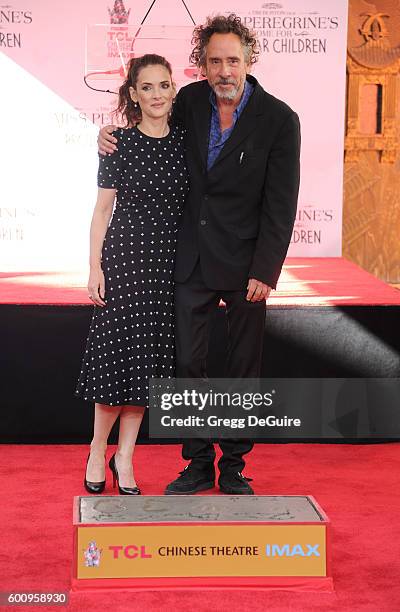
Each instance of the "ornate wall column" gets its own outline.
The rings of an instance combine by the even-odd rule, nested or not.
[[[343,255],[384,280],[395,283],[400,283],[400,102],[399,96],[400,54],[400,5],[393,0],[368,3],[363,0],[350,0],[347,70],[348,81],[346,123],[343,230]]]

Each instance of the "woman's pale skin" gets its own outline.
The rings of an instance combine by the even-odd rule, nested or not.
[[[124,487],[135,487],[136,483],[133,475],[132,456],[145,408],[131,405],[113,406],[95,403],[94,433],[90,448],[90,455],[85,476],[89,482],[102,482],[105,478],[105,455],[109,434],[116,419],[120,416],[118,447],[115,458],[119,476],[120,485]],[[151,65],[141,69],[139,73],[136,88],[130,87],[129,91],[133,101],[138,103],[143,116],[137,126],[140,131],[151,137],[163,137],[169,133],[168,118],[176,91],[168,70],[163,65]],[[112,214],[117,189],[99,188],[90,229],[90,272],[88,284],[88,291],[93,303],[100,307],[104,307],[107,299],[107,289],[101,264],[101,253],[104,239]]]

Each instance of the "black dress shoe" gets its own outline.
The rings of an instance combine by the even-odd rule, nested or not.
[[[211,470],[205,470],[194,468],[190,463],[180,472],[180,476],[168,485],[165,490],[165,495],[184,495],[191,494],[210,489],[215,487],[215,473],[213,465]]]
[[[85,471],[84,484],[86,491],[92,494],[99,494],[103,492],[105,487],[105,480],[100,482],[92,482],[87,480],[86,477],[86,473]],[[86,468],[87,470],[87,466],[90,455],[90,452],[87,458]]]
[[[223,493],[235,495],[254,495],[254,491],[248,483],[253,479],[245,477],[241,472],[224,472],[220,474],[218,483],[220,489]]]
[[[109,462],[109,466],[112,472],[113,476],[113,488],[115,488],[117,482],[118,484],[119,495],[141,495],[141,492],[138,486],[132,487],[124,487],[120,485],[119,481],[119,477],[115,461],[115,453],[111,458]]]

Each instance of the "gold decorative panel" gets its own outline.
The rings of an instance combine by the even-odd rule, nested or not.
[[[346,120],[343,228],[343,255],[385,281],[400,283],[400,96],[399,88],[400,72],[400,2],[389,0],[370,3],[363,0],[350,0],[349,15],[347,68],[347,97]]]

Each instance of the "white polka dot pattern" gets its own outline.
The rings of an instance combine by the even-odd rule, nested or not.
[[[110,405],[148,405],[148,378],[153,377],[174,377],[173,269],[178,226],[188,188],[188,180],[184,158],[184,134],[181,129],[172,128],[168,136],[159,139],[146,136],[136,128],[117,130],[118,152],[111,156],[99,157],[98,187],[118,189],[115,210],[104,240],[102,255],[102,265],[106,283],[106,308],[95,306],[76,394],[84,399]]]

